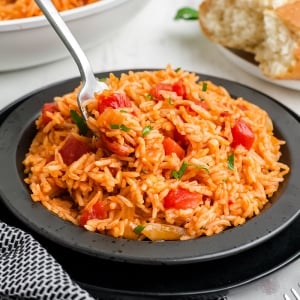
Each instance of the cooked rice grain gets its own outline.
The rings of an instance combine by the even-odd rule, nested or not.
[[[34,0],[0,0],[0,20],[10,20],[24,18],[32,17],[42,15],[42,13],[38,6]],[[100,0],[51,0],[58,11],[63,11],[75,8],[89,4]]]
[[[133,106],[124,108],[108,109],[101,113],[97,110],[97,99],[89,99],[87,107],[90,114],[88,125],[100,138],[93,136],[79,136],[79,129],[70,116],[70,110],[75,110],[79,113],[76,100],[79,87],[72,92],[54,99],[59,110],[46,114],[50,119],[49,124],[44,125],[42,114],[36,121],[37,133],[23,162],[26,176],[25,181],[30,186],[32,201],[39,201],[48,209],[60,217],[86,229],[108,235],[132,239],[143,239],[148,238],[142,233],[133,232],[138,225],[156,224],[167,225],[169,230],[178,235],[176,239],[186,240],[219,233],[228,228],[240,225],[259,214],[279,187],[290,168],[284,163],[279,161],[281,154],[280,148],[286,143],[274,136],[272,121],[266,111],[242,98],[232,99],[225,89],[209,81],[205,82],[207,89],[203,90],[204,84],[196,74],[180,70],[173,70],[169,65],[165,70],[123,73],[119,78],[111,73],[106,81],[112,92],[125,93]],[[60,150],[70,135],[90,146],[91,150],[80,157],[69,165],[65,164]],[[255,136],[253,144],[249,150],[242,146],[232,147],[232,129],[237,119],[242,119],[250,126]],[[169,192],[180,188],[197,195],[198,203],[193,206],[166,208],[164,201]],[[186,95],[182,96],[173,91],[161,91],[162,101],[150,97],[151,88],[157,84],[165,83],[173,85],[180,80],[185,88]],[[175,153],[166,154],[163,142],[166,135],[176,140],[175,132],[184,138],[184,158]],[[116,152],[107,150],[103,141],[104,137],[120,149],[126,149],[129,155],[121,155]],[[90,212],[97,203],[105,207],[106,215],[98,216]],[[158,237],[168,240],[169,235],[162,226],[154,226]],[[184,163],[186,168],[178,178],[174,177],[174,171],[178,172]],[[130,130],[112,129],[111,124],[120,124]],[[229,167],[229,158],[233,154],[234,166]],[[83,222],[82,215],[89,213],[87,219]],[[143,130],[148,126],[148,134],[143,135]]]

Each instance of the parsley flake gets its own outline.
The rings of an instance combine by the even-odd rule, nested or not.
[[[234,170],[234,153],[230,154],[227,158],[227,161],[228,169],[233,170]]]
[[[102,82],[106,82],[107,80],[107,78],[105,77],[101,78],[97,78],[98,80],[98,81]]]
[[[113,129],[119,129],[125,132],[129,132],[130,130],[131,129],[126,126],[122,124],[110,124],[110,128]]]
[[[183,176],[188,166],[188,163],[187,162],[183,162],[178,171],[173,170],[171,173],[172,177],[178,180]]]
[[[202,91],[205,92],[207,91],[207,83],[205,82],[203,82],[202,87]]]
[[[134,231],[133,229],[134,233],[138,235],[141,234],[145,227],[146,226],[141,225],[137,225],[134,229]]]
[[[149,134],[152,129],[153,129],[151,125],[148,125],[144,127],[142,131],[142,135],[143,137]]]
[[[173,99],[170,97],[169,96],[168,100],[167,100],[169,105],[173,105],[174,103]]]
[[[82,135],[86,135],[88,131],[88,127],[84,118],[77,113],[78,112],[74,110],[70,110],[70,115],[72,119],[77,126],[79,130],[79,134]]]
[[[145,94],[146,99],[149,100],[153,100],[153,98],[151,94]]]

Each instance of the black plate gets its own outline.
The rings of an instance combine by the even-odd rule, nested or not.
[[[260,215],[250,220],[244,225],[227,230],[220,234],[210,237],[203,237],[195,240],[185,241],[157,242],[133,241],[122,239],[116,239],[96,233],[88,232],[61,219],[48,211],[40,203],[34,203],[30,200],[28,188],[23,182],[23,169],[21,163],[35,133],[34,121],[37,117],[44,102],[51,101],[54,96],[61,95],[72,90],[79,82],[79,77],[58,83],[33,93],[18,101],[24,101],[14,109],[3,122],[0,129],[0,186],[1,198],[10,210],[25,224],[35,231],[56,243],[89,256],[110,260],[133,263],[152,264],[164,264],[173,265],[200,262],[228,257],[249,249],[273,237],[280,232],[298,216],[300,211],[300,202],[297,197],[300,191],[298,180],[300,173],[299,165],[300,159],[298,148],[300,141],[300,126],[295,116],[273,99],[253,89],[231,81],[202,74],[198,74],[202,80],[210,80],[227,88],[233,97],[241,96],[265,109],[274,121],[276,136],[284,139],[288,144],[281,148],[283,153],[282,160],[291,166],[291,171],[277,192],[272,198],[270,207],[266,208]],[[109,73],[100,73],[98,77],[106,77]],[[127,70],[113,71],[117,75]]]
[[[57,244],[34,231],[18,219],[5,207],[0,197],[0,219],[12,226],[18,227],[34,236],[64,268],[74,280],[98,299],[113,300],[200,300],[221,300],[221,296],[225,296],[231,288],[240,287],[248,283],[261,278],[279,269],[294,260],[300,253],[300,216],[277,235],[252,248],[232,256],[193,264],[172,266],[150,265],[140,265],[116,262],[112,262],[89,256]],[[128,275],[130,270],[130,280],[124,280]]]
[[[18,227],[34,236],[62,266],[74,280],[98,299],[114,300],[217,300],[226,295],[231,288],[239,287],[259,279],[281,268],[295,259],[300,253],[300,216],[276,236],[250,249],[229,257],[192,264],[167,266],[155,265],[141,265],[107,261],[77,252],[59,245],[33,231],[13,215],[3,204],[0,197],[0,218],[9,225]],[[130,270],[130,279],[124,280],[128,275]]]

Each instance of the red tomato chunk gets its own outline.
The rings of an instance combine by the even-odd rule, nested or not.
[[[131,147],[126,144],[121,145],[115,140],[106,136],[103,134],[102,136],[101,134],[101,139],[104,146],[110,151],[120,156],[128,156],[131,152]]]
[[[80,157],[86,153],[90,152],[91,150],[90,146],[86,144],[82,141],[73,136],[69,136],[63,146],[60,150],[60,153],[65,164],[69,165],[80,158]]]
[[[189,141],[186,136],[181,134],[176,130],[174,130],[173,136],[175,141],[181,146],[186,149],[188,147],[189,143]]]
[[[98,95],[97,94],[98,106],[98,110],[101,114],[105,109],[110,108],[116,109],[119,108],[131,107],[131,103],[129,99],[127,98],[125,94],[119,93],[113,93],[109,91],[104,91],[104,92]]]
[[[164,100],[164,98],[162,95],[162,91],[166,91],[175,92],[178,96],[182,96],[184,99],[186,96],[186,89],[181,79],[179,81],[173,84],[161,83],[159,83],[153,86],[150,91],[150,95],[153,96],[151,97],[157,100]]]
[[[159,83],[157,84],[151,88],[150,93],[151,97],[158,100],[162,100],[164,99],[161,93],[161,91],[172,91],[172,86],[171,84]]]
[[[48,116],[48,112],[53,113],[58,111],[58,108],[57,103],[53,102],[49,103],[45,103],[43,106],[42,111],[42,120],[44,125],[46,125],[52,120],[51,117]]]
[[[170,191],[164,199],[164,207],[167,209],[173,208],[176,209],[183,209],[194,208],[198,206],[202,201],[202,195],[199,194],[195,192],[191,192],[188,190],[179,187],[179,188]]]
[[[179,81],[173,84],[172,89],[178,96],[182,96],[183,100],[184,99],[186,98],[186,89],[184,85],[182,80],[179,80]]]
[[[105,206],[102,201],[97,201],[91,208],[90,210],[84,210],[81,215],[79,219],[79,223],[82,227],[83,226],[87,223],[88,220],[95,219],[103,219],[107,218],[108,214],[107,210]]]
[[[185,155],[185,152],[183,148],[175,141],[171,138],[169,137],[165,137],[163,143],[163,145],[165,152],[166,155],[171,155],[172,153],[176,153],[177,156],[181,159],[183,159]]]
[[[231,129],[233,138],[233,141],[231,145],[233,147],[238,147],[236,146],[241,145],[243,146],[248,150],[252,147],[255,137],[255,136],[251,128],[246,122],[241,119],[237,119],[235,123],[234,127]]]

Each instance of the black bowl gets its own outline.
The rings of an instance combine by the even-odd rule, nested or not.
[[[203,74],[199,74],[201,80],[209,80],[226,88],[234,98],[241,96],[266,110],[269,114],[274,123],[275,135],[287,142],[282,148],[282,154],[281,161],[289,165],[291,170],[280,187],[260,214],[238,227],[228,229],[221,233],[210,237],[201,237],[195,240],[158,242],[126,240],[121,238],[117,239],[97,233],[92,233],[61,219],[46,209],[39,203],[32,202],[27,185],[22,181],[24,180],[22,161],[36,132],[34,122],[41,110],[43,103],[52,101],[53,97],[72,91],[80,82],[80,78],[75,78],[54,84],[34,92],[16,101],[17,105],[3,121],[0,130],[0,195],[6,205],[16,217],[36,232],[58,244],[93,257],[124,262],[145,264],[168,265],[182,264],[214,260],[239,253],[257,245],[271,238],[285,228],[300,214],[300,202],[298,198],[300,190],[298,182],[300,175],[300,155],[297,148],[300,143],[300,125],[295,116],[281,104],[263,93],[235,82]],[[108,73],[95,74],[100,78],[108,77]],[[112,71],[118,76],[127,70]]]

